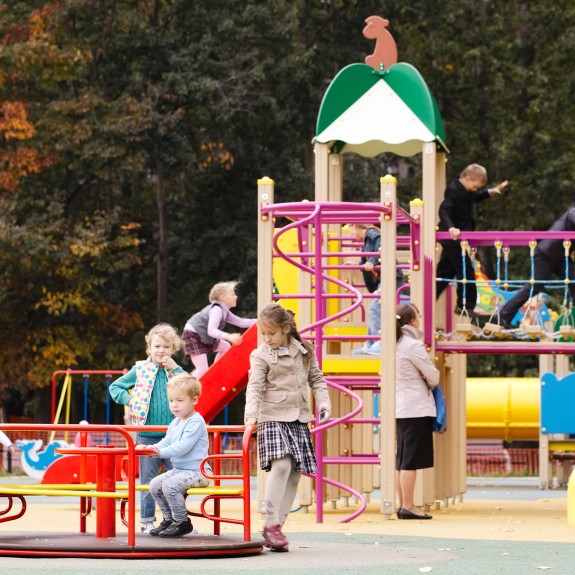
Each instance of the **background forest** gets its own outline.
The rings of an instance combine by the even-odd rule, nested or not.
[[[501,198],[479,205],[478,229],[545,229],[574,201],[575,161],[575,3],[569,0],[377,0],[82,0],[34,1],[0,1],[0,400],[8,415],[25,415],[47,420],[47,388],[54,369],[121,369],[144,357],[144,332],[161,319],[182,328],[187,318],[207,303],[208,290],[217,280],[240,279],[238,314],[255,316],[257,179],[267,174],[275,180],[277,202],[314,198],[312,139],[321,98],[334,75],[347,64],[363,61],[374,45],[362,36],[365,17],[375,14],[388,18],[401,60],[417,66],[439,103],[449,148],[448,179],[473,160],[486,165],[492,184],[508,178],[512,183]],[[379,176],[398,168],[395,157],[350,160],[344,183],[345,200],[377,200]],[[470,375],[536,374],[535,358],[470,357]],[[400,201],[405,205],[420,194],[418,157],[409,160],[411,178],[399,178]],[[528,260],[512,258],[512,275],[528,275]],[[480,254],[485,271],[493,277],[490,253]]]

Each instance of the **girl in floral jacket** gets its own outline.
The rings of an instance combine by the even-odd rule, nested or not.
[[[146,352],[148,356],[146,360],[136,362],[130,371],[113,382],[110,386],[110,394],[113,400],[128,407],[131,425],[169,425],[173,418],[169,405],[167,395],[166,382],[177,374],[185,373],[171,356],[182,347],[182,342],[175,327],[162,323],[152,328],[146,336]],[[141,484],[148,484],[157,474],[161,464],[168,470],[172,468],[171,460],[141,456],[139,463]],[[148,491],[141,494],[140,517],[142,532],[148,533],[154,528],[155,512],[155,501]],[[153,445],[165,437],[163,433],[143,431],[137,433],[136,440],[137,445]]]

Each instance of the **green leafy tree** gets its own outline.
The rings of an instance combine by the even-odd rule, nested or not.
[[[52,370],[61,367],[124,367],[142,355],[144,332],[161,319],[182,327],[186,319],[205,304],[210,285],[224,279],[240,279],[240,314],[255,314],[256,248],[256,180],[267,175],[276,181],[276,201],[313,199],[313,138],[317,113],[325,90],[339,70],[373,52],[373,43],[362,36],[365,18],[375,13],[386,17],[398,45],[399,59],[417,66],[436,97],[444,120],[449,149],[448,178],[472,160],[486,165],[492,181],[510,178],[510,188],[500,199],[483,204],[478,214],[479,229],[544,229],[569,205],[573,178],[573,29],[575,7],[568,1],[445,0],[440,7],[427,1],[328,0],[323,2],[256,0],[232,0],[208,3],[184,0],[41,0],[0,2],[0,272],[0,386],[14,394],[47,384]],[[379,176],[398,166],[398,159],[388,154],[375,159],[345,158],[345,199],[376,200]],[[406,160],[411,177],[399,181],[400,199],[404,204],[419,194],[420,157]],[[513,249],[511,274],[526,277],[529,258]],[[492,358],[469,363],[483,375],[504,369]],[[493,275],[493,249],[480,253],[484,270]],[[531,367],[519,363],[518,372]]]

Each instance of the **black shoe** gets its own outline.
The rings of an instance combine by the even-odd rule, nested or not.
[[[510,323],[506,320],[500,317],[499,321],[499,325],[504,329],[508,330],[513,329]]]
[[[177,537],[185,535],[193,531],[193,526],[189,518],[181,523],[176,523],[172,522],[168,527],[158,534],[162,537]]]
[[[469,317],[469,319],[475,319],[480,316],[472,309],[470,308],[462,308],[458,306],[454,308],[454,313],[457,315],[465,315]]]
[[[153,536],[159,536],[161,532],[169,527],[173,522],[173,520],[169,519],[163,519],[161,523],[158,527],[151,529],[148,533]]]
[[[405,520],[428,520],[432,519],[432,515],[425,514],[421,515],[415,514],[406,509],[402,508],[400,513],[398,509],[398,517]]]
[[[402,515],[403,511],[403,508],[401,507],[400,506],[397,510],[396,514],[398,519],[403,519]]]

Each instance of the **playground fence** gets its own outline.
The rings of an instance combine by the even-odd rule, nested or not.
[[[488,442],[484,443],[468,442],[467,447],[467,476],[474,476],[539,476],[539,449],[524,447],[504,447],[501,442]]]

